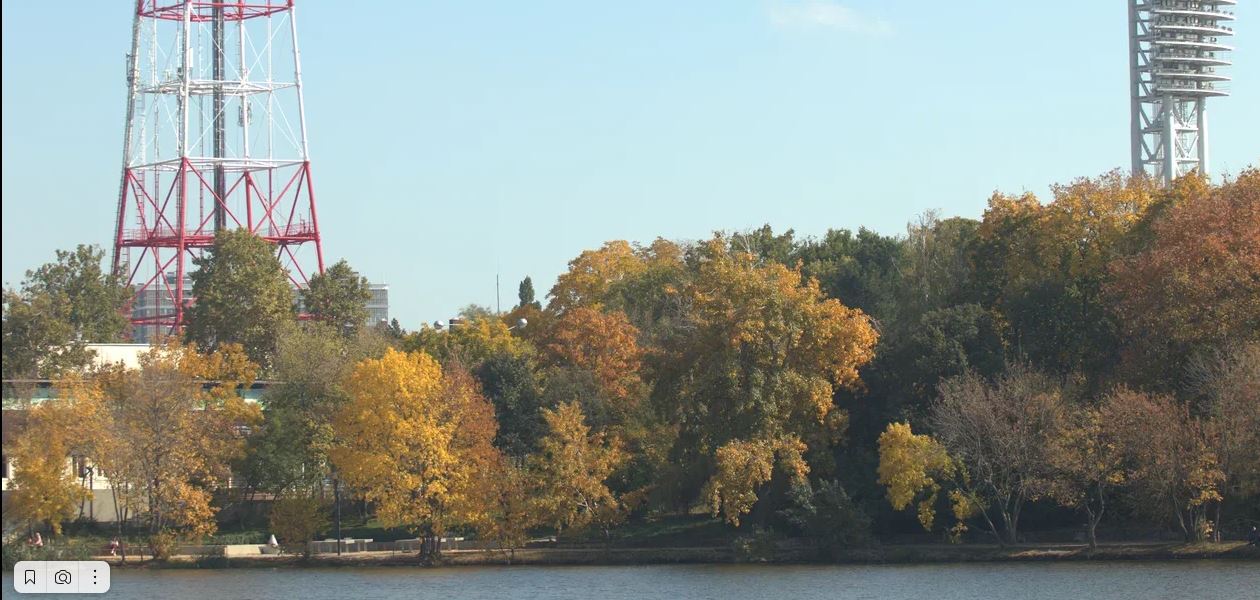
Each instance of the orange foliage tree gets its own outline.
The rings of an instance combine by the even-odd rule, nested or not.
[[[1127,341],[1125,357],[1131,375],[1170,389],[1184,373],[1190,357],[1196,350],[1260,340],[1260,170],[1252,169],[1218,188],[1203,188],[1170,206],[1151,226],[1152,239],[1145,249],[1111,264],[1113,279],[1108,288]]]

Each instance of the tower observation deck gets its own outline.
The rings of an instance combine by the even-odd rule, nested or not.
[[[1209,98],[1229,95],[1225,84],[1231,79],[1222,71],[1232,64],[1226,57],[1233,48],[1222,42],[1234,34],[1230,24],[1235,18],[1231,10],[1237,0],[1129,0],[1129,32],[1130,36],[1132,171],[1166,182],[1193,171],[1206,175],[1209,170],[1207,103]]]

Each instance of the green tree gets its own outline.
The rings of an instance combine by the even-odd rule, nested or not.
[[[7,380],[55,377],[64,369],[85,367],[92,357],[84,345],[89,342],[112,342],[121,340],[129,324],[124,312],[129,293],[119,276],[102,268],[103,251],[93,246],[81,245],[72,251],[56,251],[56,261],[27,272],[20,290],[5,290],[3,304],[3,377]]]
[[[35,295],[46,294],[54,299],[56,316],[70,324],[76,335],[87,341],[104,343],[120,341],[127,330],[128,320],[123,310],[130,296],[120,273],[113,273],[103,267],[104,251],[95,246],[79,245],[72,251],[56,251],[56,261],[28,272],[24,287],[27,292]]]
[[[386,338],[372,329],[364,329],[352,338],[347,338],[334,326],[320,322],[294,322],[281,327],[273,369],[277,383],[267,389],[262,400],[264,418],[260,429],[248,439],[249,448],[241,475],[254,488],[276,494],[302,493],[317,489],[328,475],[328,451],[332,443],[332,416],[348,398],[342,385],[354,365],[361,360],[380,357],[388,346]]]
[[[499,352],[492,355],[473,370],[485,396],[494,406],[499,427],[495,440],[495,446],[511,457],[522,457],[536,450],[538,441],[545,429],[542,413],[543,406],[540,384],[530,357],[504,352]]]
[[[220,230],[216,235],[214,246],[203,256],[194,260],[196,269],[192,274],[192,295],[196,300],[186,312],[185,338],[205,350],[214,350],[225,344],[240,344],[252,361],[269,369],[274,356],[276,336],[281,327],[295,318],[294,297],[285,271],[273,253],[275,248],[260,237],[243,230]]]
[[[324,273],[315,275],[310,278],[308,287],[303,294],[303,302],[305,310],[317,319],[331,324],[348,335],[352,335],[363,327],[369,317],[367,305],[371,298],[368,281],[352,268],[344,259],[329,267]]]
[[[537,309],[541,309],[541,303],[536,300],[534,286],[531,278],[527,276],[520,283],[518,289],[518,307],[524,307],[528,306]]]

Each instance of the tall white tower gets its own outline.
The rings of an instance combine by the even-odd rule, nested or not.
[[[1233,30],[1226,25],[1235,19],[1230,9],[1237,0],[1129,0],[1129,30],[1130,38],[1132,167],[1134,175],[1144,173],[1165,183],[1194,170],[1206,175],[1209,171],[1207,101],[1209,97],[1229,95],[1223,84],[1230,78],[1217,70],[1232,64],[1225,57],[1233,48],[1220,42],[1222,38],[1233,35]]]

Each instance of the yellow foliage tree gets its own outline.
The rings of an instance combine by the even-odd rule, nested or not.
[[[580,529],[595,522],[606,531],[621,518],[620,503],[606,484],[607,479],[625,458],[617,438],[607,439],[604,434],[591,432],[578,403],[565,403],[553,410],[544,410],[548,433],[541,439],[539,452],[531,458],[533,471],[537,479],[538,491],[535,497],[539,514],[559,531],[567,529]]]
[[[755,477],[736,487],[734,479],[710,472],[719,462],[714,453],[732,443],[726,453],[727,462],[746,462],[744,458],[758,457],[764,465],[769,447],[778,452],[801,443],[806,446],[795,454],[823,448],[842,434],[847,415],[832,402],[836,389],[859,385],[858,369],[873,358],[877,334],[865,313],[825,297],[816,280],[803,278],[801,271],[775,263],[764,264],[750,254],[731,251],[725,239],[718,236],[697,251],[698,270],[684,288],[674,291],[685,310],[676,330],[686,333],[668,341],[654,364],[658,366],[655,394],[659,410],[681,423],[679,454],[689,458],[685,467],[696,471],[683,477],[718,477],[707,489],[719,491],[726,509],[750,510],[749,484],[760,479]],[[727,520],[735,522],[739,519],[727,512]]]
[[[55,399],[34,404],[25,414],[25,426],[6,453],[13,462],[13,473],[6,496],[6,515],[33,524],[46,524],[55,533],[60,533],[63,522],[73,518],[80,503],[89,493],[80,484],[69,463],[72,454],[86,432],[78,425],[82,422],[73,400]]]
[[[525,339],[515,336],[508,325],[501,319],[490,317],[473,317],[445,332],[427,325],[405,337],[402,348],[410,352],[423,352],[445,364],[457,363],[469,366],[475,365],[497,354],[506,354],[514,356],[532,355],[535,351],[531,343]]]
[[[943,482],[949,482],[958,474],[958,467],[941,444],[928,435],[914,434],[909,423],[891,423],[880,436],[878,442],[879,453],[878,482],[885,487],[889,502],[895,510],[904,510],[917,500],[917,516],[925,530],[932,530],[935,519],[935,508]],[[959,493],[951,493],[950,497],[960,522],[971,515],[965,497]]]
[[[377,516],[385,526],[406,528],[424,535],[426,542],[421,554],[427,556],[441,551],[436,541],[453,521],[474,522],[483,515],[485,490],[477,490],[475,473],[487,471],[496,455],[491,444],[495,431],[492,407],[481,396],[470,376],[458,370],[444,376],[442,367],[433,358],[422,352],[405,353],[390,349],[379,359],[367,359],[355,366],[345,386],[349,400],[333,418],[333,428],[337,442],[329,454],[339,478],[376,505]]]
[[[629,242],[617,240],[607,242],[599,250],[585,251],[570,262],[568,271],[560,275],[550,292],[551,299],[547,309],[549,313],[560,314],[576,307],[602,303],[611,285],[643,272],[647,267],[642,257]]]
[[[213,353],[201,354],[192,346],[173,343],[152,349],[140,356],[140,369],[107,368],[93,379],[101,402],[91,421],[94,432],[90,453],[115,494],[119,521],[127,521],[131,512],[143,518],[153,533],[174,529],[194,539],[216,531],[212,494],[229,482],[231,464],[244,455],[244,432],[262,418],[258,406],[246,403],[237,390],[251,383],[257,370],[239,345],[225,344]]]
[[[757,501],[760,488],[771,480],[776,466],[796,483],[803,483],[810,470],[802,455],[808,447],[797,438],[786,437],[781,439],[748,441],[738,440],[727,443],[716,451],[716,473],[708,482],[702,494],[708,503],[714,516],[722,515],[730,524],[739,527],[741,516],[750,512]]]

